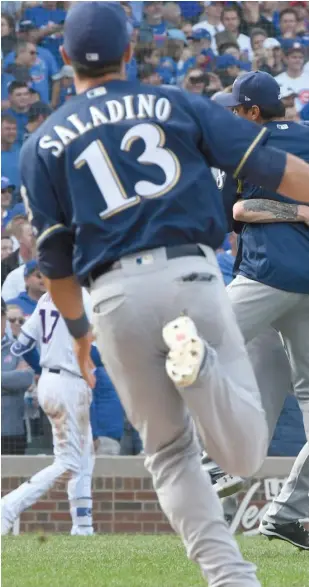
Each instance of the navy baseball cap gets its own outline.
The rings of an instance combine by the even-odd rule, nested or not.
[[[234,82],[232,92],[226,94],[226,97],[221,96],[220,103],[226,107],[235,107],[241,105],[254,106],[252,105],[263,106],[277,106],[281,101],[280,86],[270,74],[260,71],[255,72],[251,72],[238,76]]]
[[[64,48],[70,60],[89,67],[93,66],[94,68],[101,67],[108,63],[117,61],[121,59],[130,43],[130,38],[132,30],[132,26],[130,25],[125,12],[121,5],[115,2],[92,1],[88,2],[77,2],[72,5],[68,12],[64,25]]]

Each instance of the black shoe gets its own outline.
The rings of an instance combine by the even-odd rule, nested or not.
[[[204,452],[201,459],[203,469],[207,471],[210,475],[212,484],[216,492],[220,498],[230,496],[238,492],[242,489],[244,484],[244,480],[238,476],[234,476],[228,475]]]
[[[301,550],[309,550],[309,533],[300,522],[293,522],[285,524],[279,524],[271,523],[262,520],[259,527],[259,532],[270,540],[275,538],[286,541],[297,547]]]

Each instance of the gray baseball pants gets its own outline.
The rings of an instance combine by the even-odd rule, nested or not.
[[[291,368],[294,391],[303,413],[306,434],[309,439],[309,295],[290,293],[270,287],[238,275],[227,289],[238,324],[248,345],[248,351],[257,378],[269,429],[269,441],[271,440],[276,424],[281,412],[286,396],[290,392]],[[264,518],[270,522],[282,524],[309,517],[309,447],[308,442],[297,457],[288,479],[279,495],[273,502]],[[278,331],[285,343],[290,363],[285,352]]]
[[[255,587],[259,585],[253,564],[244,561],[224,520],[220,501],[213,491],[209,477],[202,469],[200,461],[200,450],[193,419],[211,455],[228,472],[247,476],[253,474],[263,462],[268,446],[267,426],[254,373],[241,335],[229,303],[215,255],[211,249],[204,247],[206,257],[184,257],[167,261],[166,250],[162,248],[122,258],[119,269],[112,270],[98,278],[91,286],[94,328],[99,350],[107,370],[118,392],[128,417],[141,436],[146,455],[146,466],[150,472],[162,508],[175,531],[181,536],[189,557],[200,565],[203,574],[211,587]],[[166,348],[162,336],[162,329],[166,323],[178,317],[183,312],[187,313],[194,321],[206,344],[207,357],[199,378],[191,387],[181,391],[175,388],[165,373]]]

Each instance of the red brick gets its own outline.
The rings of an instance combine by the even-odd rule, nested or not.
[[[153,491],[136,491],[135,494],[135,500],[138,501],[157,501],[158,499],[156,493]]]
[[[106,521],[112,521],[113,517],[113,514],[109,513],[96,513],[94,516],[94,520],[95,522]]]
[[[164,517],[162,512],[141,512],[136,514],[138,521],[153,522],[159,522],[164,521]]]
[[[49,492],[49,498],[50,500],[65,501],[68,499],[68,495],[67,492],[63,491],[57,491],[53,490]]]
[[[141,490],[142,486],[142,480],[139,478],[125,478],[124,481],[124,489],[127,490]]]
[[[113,499],[113,493],[110,491],[102,491],[98,492],[93,492],[92,496],[93,498],[93,500],[104,501],[112,501]]]
[[[147,522],[142,524],[142,531],[145,533],[155,533],[155,524],[153,523],[149,523]]]
[[[135,521],[136,515],[140,515],[138,514],[137,514],[129,512],[115,512],[114,515],[114,520],[118,522],[123,521],[123,522],[128,521]]]
[[[170,525],[166,522],[156,523],[156,529],[158,533],[173,533],[173,531]]]
[[[67,521],[71,520],[70,515],[69,513],[65,512],[53,512],[51,515],[51,521]]]
[[[140,533],[142,529],[142,525],[140,523],[134,522],[115,522],[114,525],[114,531],[117,533]]]
[[[104,483],[104,487],[107,489],[112,490],[114,486],[113,482],[113,478],[105,478]]]
[[[43,512],[37,512],[36,514],[36,518],[38,522],[46,522],[50,521],[50,514]]]
[[[37,519],[37,514],[34,512],[28,511],[21,514],[21,520],[22,522],[26,522],[33,521]]]
[[[43,502],[41,501],[33,505],[31,509],[34,510],[44,511],[49,510],[56,510],[56,502],[51,502],[53,501],[47,502],[49,501]]]
[[[115,501],[133,501],[134,499],[134,492],[132,491],[133,492],[116,491],[114,495]]]

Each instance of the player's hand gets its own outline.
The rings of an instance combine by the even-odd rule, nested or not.
[[[96,382],[94,374],[95,367],[91,359],[90,352],[91,354],[91,345],[93,341],[93,336],[90,331],[83,337],[75,340],[74,347],[75,352],[80,369],[83,377],[92,390],[94,387]]]
[[[305,205],[298,205],[298,215],[301,221],[305,223],[308,227],[309,225],[309,206]]]

